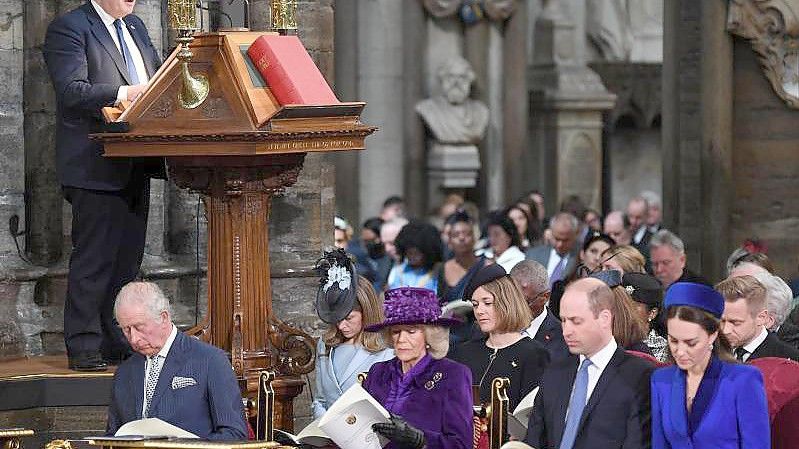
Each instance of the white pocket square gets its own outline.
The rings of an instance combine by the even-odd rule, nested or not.
[[[197,384],[196,380],[194,378],[188,377],[174,376],[171,383],[171,388],[174,390],[186,387],[193,386]]]

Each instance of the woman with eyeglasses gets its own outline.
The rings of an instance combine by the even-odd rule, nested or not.
[[[607,270],[618,270],[622,275],[626,273],[645,273],[645,268],[646,260],[639,250],[630,245],[617,245],[605,250],[602,254],[602,269]]]

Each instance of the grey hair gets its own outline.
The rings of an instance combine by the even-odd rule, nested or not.
[[[738,261],[743,257],[750,253],[745,249],[741,247],[738,247],[731,253],[726,262],[726,267],[728,276],[732,274],[733,269],[743,262]]]
[[[554,227],[556,223],[563,222],[567,223],[575,234],[579,229],[579,220],[575,216],[570,213],[566,212],[559,212],[551,218],[549,226],[550,230]]]
[[[667,230],[660,230],[652,237],[649,243],[650,248],[664,246],[668,246],[675,250],[679,254],[685,254],[685,246],[683,241],[675,234]]]
[[[443,326],[424,324],[416,325],[422,329],[427,347],[427,352],[432,358],[437,360],[445,357],[449,350],[449,328]],[[392,326],[382,329],[383,339],[388,347],[394,348],[394,343],[391,334]]]
[[[773,330],[782,325],[786,319],[790,311],[793,297],[790,287],[779,277],[771,274],[764,270],[763,272],[759,272],[752,275],[766,288],[766,308],[768,313],[774,318],[775,322],[774,328],[768,330]]]
[[[629,204],[636,203],[643,203],[645,207],[645,210],[648,211],[650,207],[650,203],[649,202],[645,197],[641,196],[636,196],[631,198],[628,202],[628,206],[629,208]]]
[[[515,265],[511,270],[509,275],[520,284],[527,284],[533,287],[536,292],[543,292],[547,290],[549,285],[548,280],[548,273],[546,268],[539,262],[531,260],[523,260]]]
[[[131,282],[122,287],[116,297],[114,307],[114,315],[116,318],[119,305],[122,303],[134,303],[145,307],[153,319],[159,319],[161,313],[165,311],[172,317],[171,306],[169,300],[161,289],[157,284],[150,282]]]
[[[645,190],[640,193],[639,196],[645,199],[650,206],[653,207],[660,208],[662,204],[661,196],[650,190]]]

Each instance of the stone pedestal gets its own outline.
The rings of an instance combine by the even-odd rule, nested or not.
[[[531,173],[537,173],[538,187],[543,190],[548,210],[556,210],[558,202],[569,195],[577,195],[590,207],[601,210],[602,172],[602,141],[603,113],[614,106],[615,96],[606,90],[597,74],[587,67],[578,47],[584,39],[576,31],[576,27],[567,11],[561,9],[561,3],[552,1],[548,5],[536,23],[536,38],[535,61],[531,75],[531,112],[530,141],[534,148],[532,157],[525,162]]]
[[[476,145],[457,145],[434,142],[430,146],[427,159],[429,192],[428,197],[431,204],[440,204],[447,193],[476,187],[478,174],[480,167],[480,155]]]

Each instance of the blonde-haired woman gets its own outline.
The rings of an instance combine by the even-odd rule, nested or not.
[[[604,270],[617,270],[623,275],[627,273],[645,273],[645,268],[646,260],[639,250],[630,245],[618,245],[607,249],[602,253],[603,267]]]
[[[353,296],[351,286],[354,273],[351,262],[342,250],[326,253],[322,263],[325,267],[319,294],[317,298],[317,309],[321,319],[330,325],[319,341],[317,347],[316,372],[316,385],[312,406],[314,418],[318,418],[351,386],[356,382],[358,374],[369,370],[374,363],[390,359],[394,356],[393,351],[388,348],[379,334],[365,333],[364,328],[369,325],[380,323],[383,319],[382,304],[369,281],[361,276],[357,276],[357,287]],[[342,288],[346,284],[338,284],[343,280],[350,283],[350,287]]]
[[[538,342],[526,336],[521,332],[531,326],[532,318],[529,308],[518,284],[507,274],[500,265],[488,265],[476,273],[465,292],[464,297],[471,300],[476,320],[482,332],[486,334],[483,338],[470,341],[458,346],[452,351],[451,358],[464,364],[471,369],[473,379],[479,390],[481,402],[486,403],[490,400],[491,382],[495,377],[505,377],[509,379],[508,395],[511,411],[531,391],[537,387],[544,370],[549,362],[549,355],[545,347]]]

